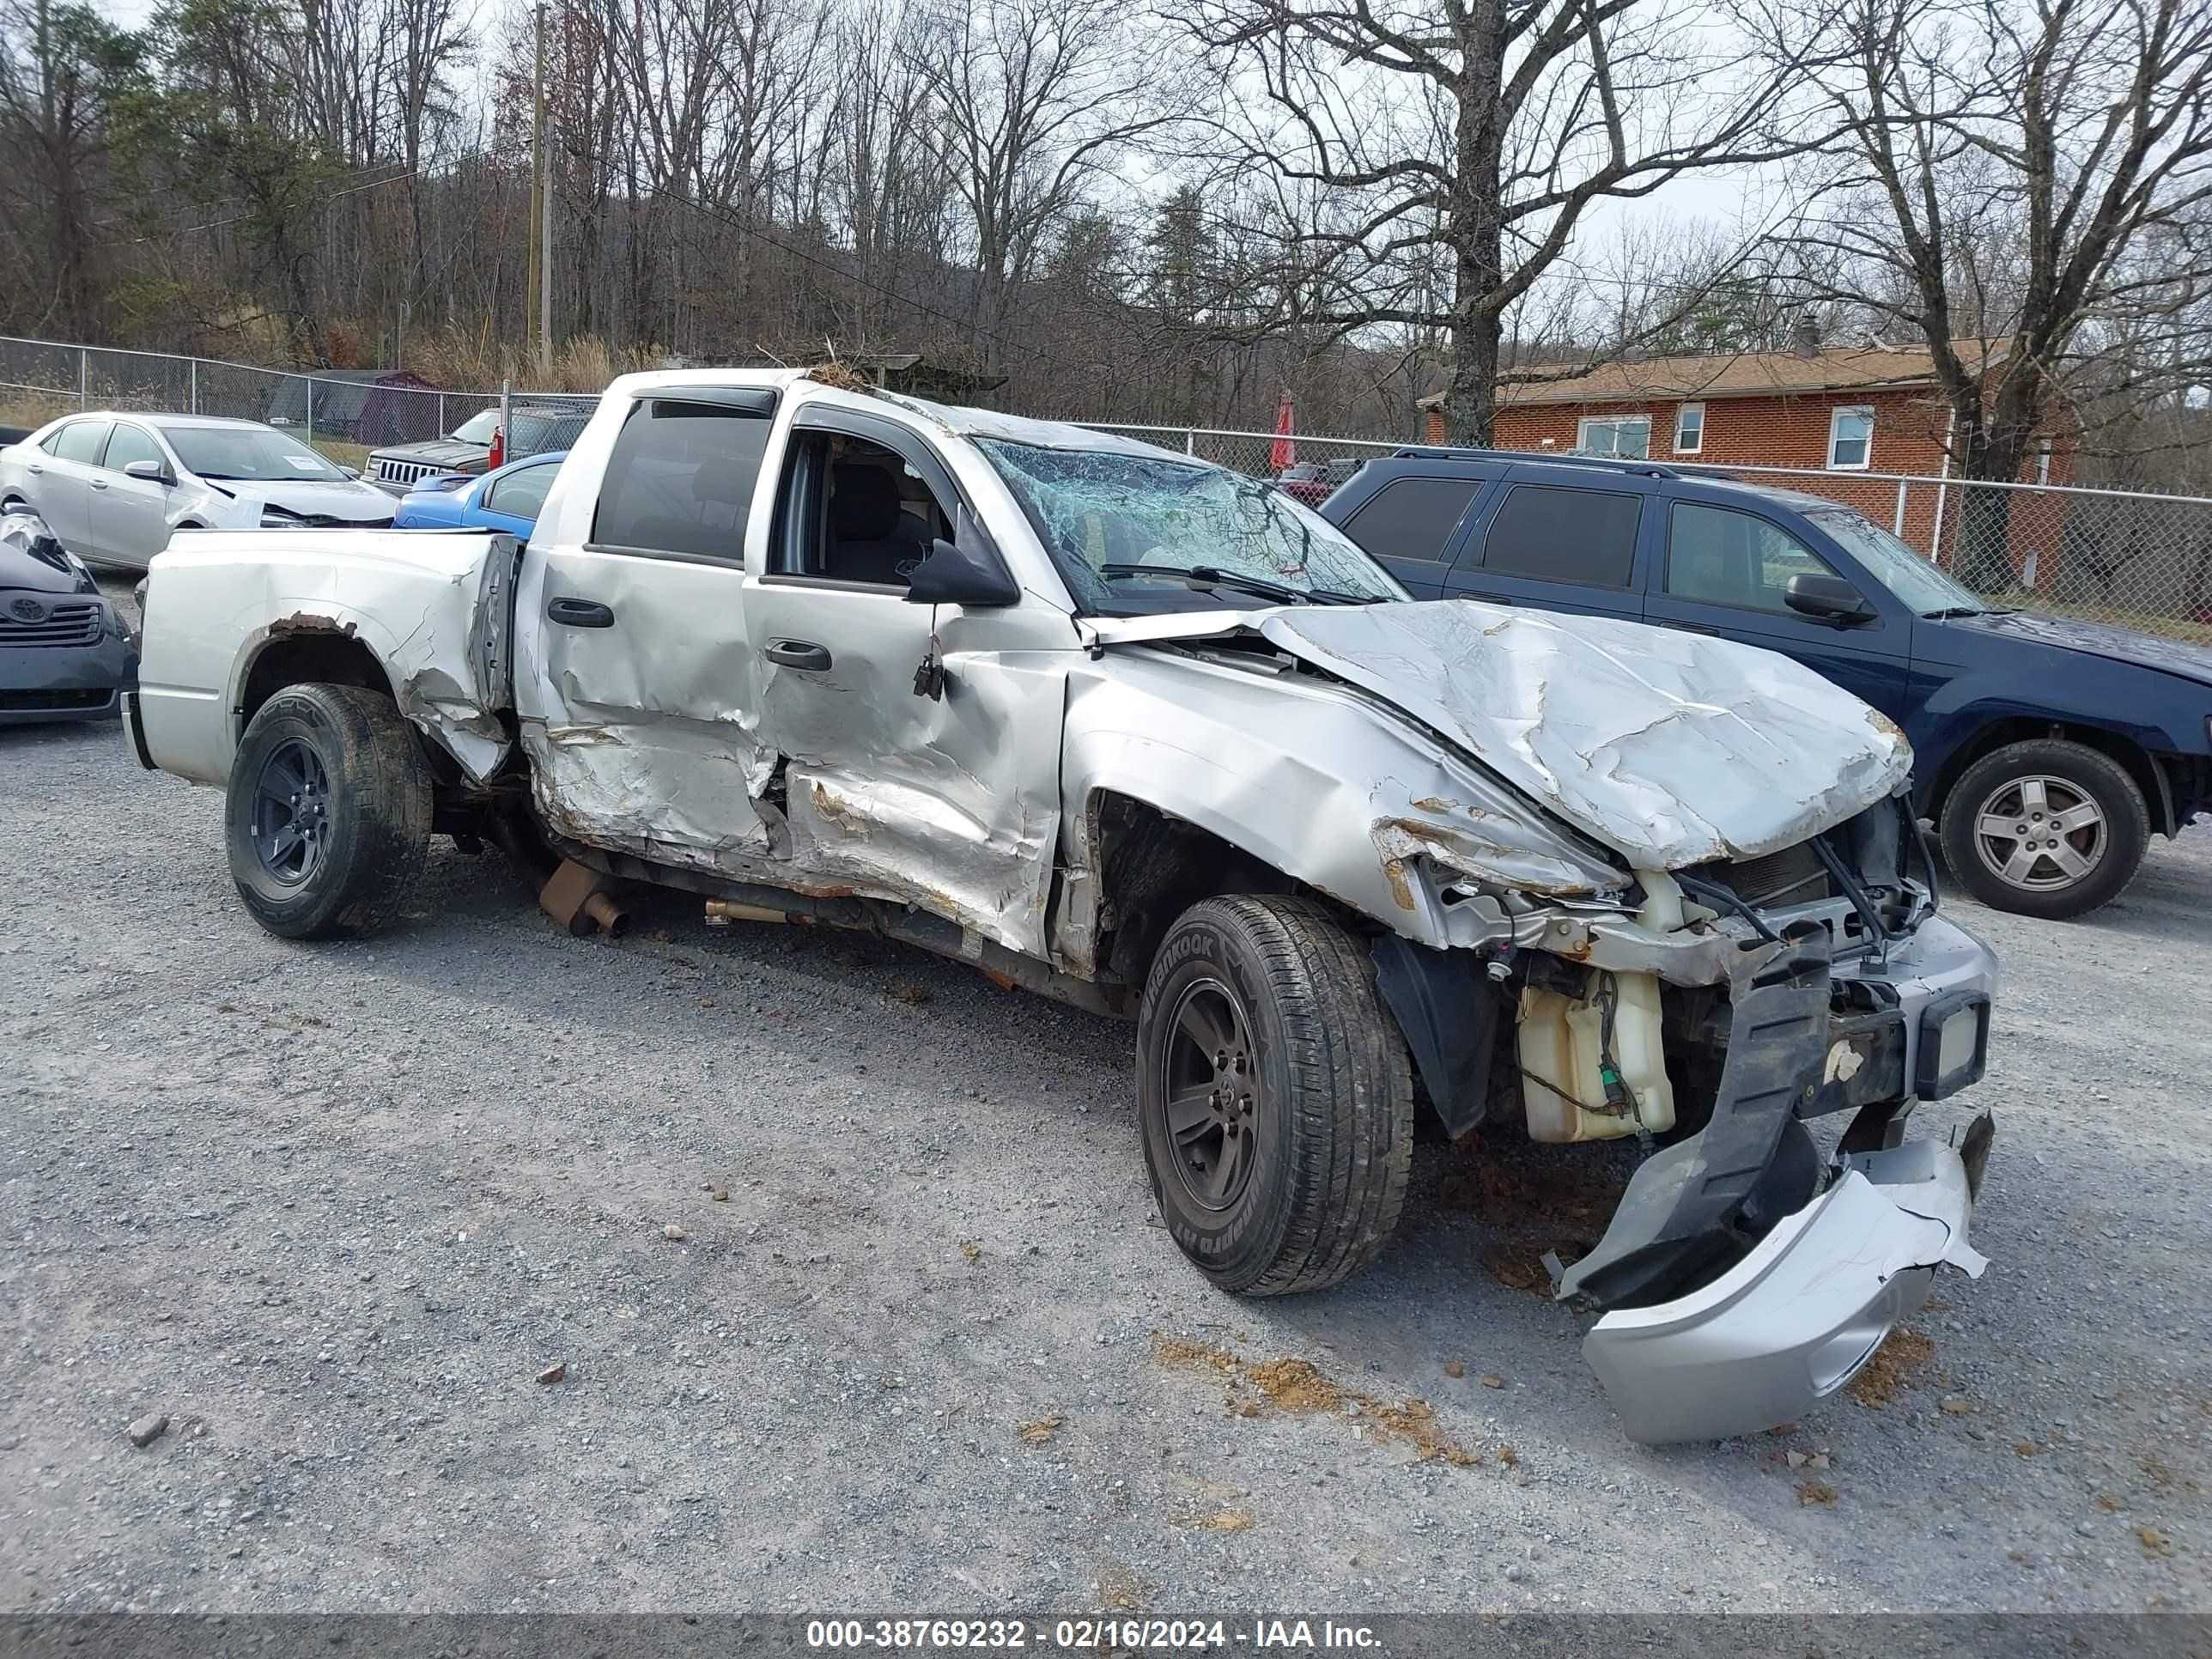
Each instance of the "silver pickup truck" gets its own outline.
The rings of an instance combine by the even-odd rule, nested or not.
[[[1603,1238],[1555,1275],[1557,1294],[1600,1311],[1584,1346],[1631,1436],[1649,1442],[1724,1436],[1791,1419],[1847,1382],[1947,1263],[1978,1274],[1966,1227],[1990,1139],[1985,1115],[1949,1143],[1905,1138],[1906,1115],[1980,1079],[1996,967],[1984,946],[1937,913],[1929,850],[1905,805],[1909,747],[1879,713],[1776,654],[1607,619],[1409,599],[1359,549],[1286,494],[1228,471],[1098,432],[844,389],[794,373],[687,371],[616,381],[562,468],[526,550],[497,534],[368,532],[185,533],[153,564],[129,738],[143,763],[227,789],[228,859],[242,902],[270,932],[298,939],[372,927],[392,917],[435,833],[527,845],[593,883],[661,883],[738,909],[890,934],[1135,1025],[1139,1138],[1168,1234],[1225,1291],[1263,1295],[1330,1286],[1375,1260],[1399,1221],[1419,1115],[1452,1135],[1520,1126],[1540,1142],[1635,1139],[1641,1159]],[[1845,1112],[1849,1125],[1825,1153],[1808,1121]]]

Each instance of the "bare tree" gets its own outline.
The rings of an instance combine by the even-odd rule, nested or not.
[[[1444,421],[1455,442],[1491,441],[1509,313],[1570,248],[1590,207],[1607,198],[1644,197],[1692,169],[1758,165],[1802,151],[1812,136],[1776,137],[1765,124],[1788,72],[1723,45],[1688,0],[1200,0],[1188,26],[1213,55],[1226,88],[1219,128],[1255,166],[1326,191],[1324,216],[1301,228],[1285,251],[1297,280],[1278,284],[1279,296],[1304,294],[1309,312],[1342,333],[1384,328],[1443,332],[1449,342]],[[1435,252],[1449,258],[1449,283],[1437,283]]]
[[[89,337],[102,311],[101,273],[95,270],[95,223],[101,204],[112,100],[132,85],[138,73],[137,44],[82,6],[44,0],[0,0],[0,225],[6,252],[0,254],[0,281],[39,301],[35,317],[80,338]]]
[[[970,313],[988,362],[999,362],[1010,300],[1037,272],[1058,229],[1101,184],[1129,147],[1176,119],[1178,76],[1135,34],[1125,0],[917,0],[911,28],[911,61],[929,100],[927,134],[933,161],[945,173],[966,210],[975,280]]]
[[[1845,0],[1831,19],[1806,82],[1841,128],[1832,174],[1816,213],[1792,240],[1827,269],[1802,283],[1816,297],[1846,301],[1926,343],[1951,414],[1953,461],[1969,479],[2015,479],[2055,407],[2092,388],[2111,392],[2115,347],[2132,359],[2122,375],[2146,392],[2170,392],[2207,372],[2204,303],[2212,278],[2212,11],[2197,0]],[[1746,10],[1742,19],[1778,50],[1776,13]]]

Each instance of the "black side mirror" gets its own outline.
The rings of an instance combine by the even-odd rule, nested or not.
[[[1019,601],[1020,588],[988,534],[963,507],[957,511],[954,540],[934,540],[931,552],[909,572],[906,599],[912,604],[956,605],[976,608],[1011,606]]]
[[[1784,604],[1793,611],[1842,627],[1857,627],[1877,618],[1876,608],[1846,580],[1829,574],[1800,574],[1789,578],[1784,594]]]

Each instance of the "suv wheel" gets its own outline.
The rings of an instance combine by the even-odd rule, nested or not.
[[[1147,980],[1138,1022],[1139,1103],[1145,1153],[1164,1221],[1182,1251],[1222,1289],[1255,1296],[1323,1288],[1363,1269],[1379,1254],[1398,1222],[1410,1170],[1414,1095],[1406,1046],[1376,994],[1370,957],[1363,944],[1315,902],[1274,895],[1208,898],[1185,913],[1164,939]]]
[[[364,689],[306,683],[281,690],[255,713],[234,757],[226,800],[226,845],[235,885],[249,912],[269,932],[295,939],[374,931],[392,921],[424,863],[432,818],[432,782],[412,729],[388,699]]]
[[[2091,911],[2116,897],[2138,870],[2151,833],[2143,795],[2122,766],[2098,750],[2063,739],[2039,739],[2005,745],[1973,763],[1955,782],[1944,800],[1941,834],[1948,862],[1963,886],[1991,908],[2047,919],[2067,919]]]

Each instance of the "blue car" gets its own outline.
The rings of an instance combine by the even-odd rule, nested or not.
[[[566,452],[532,455],[484,475],[447,474],[422,482],[401,498],[392,524],[395,529],[471,528],[502,531],[526,544]]]
[[[1993,908],[2051,919],[2076,916],[2111,901],[2136,873],[2154,831],[2171,836],[2212,806],[2212,651],[2115,627],[2007,610],[1975,594],[1855,510],[1820,498],[1650,464],[1411,447],[1364,465],[1317,509],[1382,562],[1418,599],[1458,599],[1621,617],[1735,640],[1793,658],[1850,690],[1902,726],[1916,752],[1916,810],[1936,820],[1947,861],[1968,890]]]

